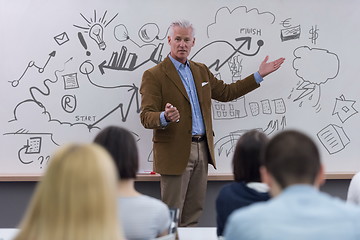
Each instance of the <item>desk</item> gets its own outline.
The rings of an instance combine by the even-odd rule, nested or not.
[[[0,228],[0,240],[12,240],[15,236],[17,234],[18,230],[17,228]]]
[[[178,231],[179,240],[217,240],[216,227],[180,227],[176,230]]]

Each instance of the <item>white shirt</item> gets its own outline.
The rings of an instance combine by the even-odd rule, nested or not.
[[[347,198],[347,202],[350,202],[355,204],[360,205],[360,172],[358,172],[358,173],[354,175],[351,181],[348,189]]]

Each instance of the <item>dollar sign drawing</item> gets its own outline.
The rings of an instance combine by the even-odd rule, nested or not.
[[[315,44],[316,44],[316,41],[318,37],[318,30],[319,30],[315,24],[315,28],[313,25],[312,27],[309,31],[309,32],[311,36],[309,39],[311,39],[312,43]]]

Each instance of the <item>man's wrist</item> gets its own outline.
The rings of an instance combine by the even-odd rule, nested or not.
[[[166,127],[169,123],[169,120],[168,122],[165,116],[165,112],[164,111],[160,113],[160,123],[162,127]]]
[[[263,80],[263,78],[259,72],[255,72],[254,75],[255,80],[259,85]]]
[[[170,121],[167,117],[165,111],[164,113],[164,117],[167,123],[171,122]]]

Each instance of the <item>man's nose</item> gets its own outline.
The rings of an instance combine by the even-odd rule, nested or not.
[[[185,41],[183,40],[180,41],[180,46],[183,47],[185,46]]]

